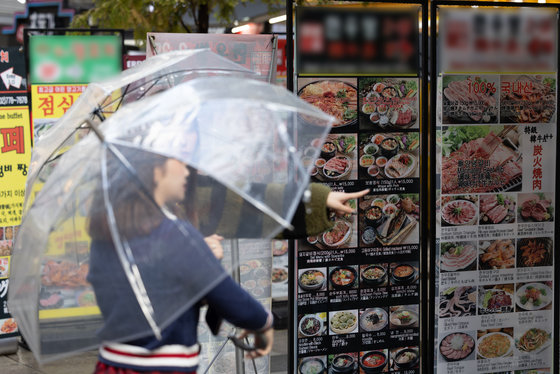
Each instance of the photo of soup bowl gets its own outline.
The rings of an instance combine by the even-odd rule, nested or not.
[[[385,219],[385,215],[383,213],[382,209],[378,206],[372,206],[365,211],[365,219],[366,225],[370,226],[377,227],[383,223]]]
[[[320,157],[326,160],[330,159],[336,155],[336,145],[332,142],[326,142],[322,145],[321,150]]]
[[[387,163],[387,158],[385,156],[381,156],[376,158],[376,165],[380,168],[384,168]]]
[[[354,373],[355,359],[351,355],[345,354],[339,354],[333,358],[331,366],[331,374],[345,374]]]
[[[383,140],[380,145],[381,154],[389,159],[396,155],[399,149],[399,145],[398,140],[392,137],[388,137],[384,139]]]
[[[359,364],[361,368],[366,374],[370,374],[379,373],[383,371],[387,364],[387,356],[384,352],[380,351],[372,351],[364,354],[361,358]]]
[[[380,172],[380,168],[376,165],[371,165],[367,170],[369,176],[374,177],[378,176]]]
[[[356,281],[358,275],[356,269],[349,267],[336,267],[330,271],[329,278],[331,284],[334,289],[345,289],[352,288]]]
[[[406,264],[398,264],[392,268],[391,275],[395,282],[401,284],[409,282],[415,279],[416,275],[416,271],[412,265]]]

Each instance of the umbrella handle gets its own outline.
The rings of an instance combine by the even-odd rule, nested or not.
[[[244,342],[243,338],[239,338],[234,335],[230,335],[228,338],[232,341],[235,346],[245,351],[253,351],[266,348],[268,344],[268,340],[263,333],[254,333],[255,338],[254,345],[252,346]]]

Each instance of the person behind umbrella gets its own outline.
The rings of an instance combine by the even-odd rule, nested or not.
[[[106,179],[110,179],[115,175],[120,175],[111,183],[106,183],[110,188],[101,188],[94,197],[89,218],[88,230],[92,239],[88,280],[93,286],[98,304],[104,319],[104,325],[98,334],[102,341],[95,373],[175,372],[180,373],[195,373],[198,365],[197,327],[201,299],[207,303],[212,313],[249,332],[263,334],[267,342],[266,348],[248,352],[250,358],[265,355],[271,351],[273,340],[273,315],[228,276],[200,233],[188,221],[179,219],[170,211],[184,199],[189,171],[185,164],[177,160],[152,153],[121,147],[118,151],[130,164],[127,168],[114,153],[108,152]],[[310,188],[317,191],[307,203],[303,203],[298,215],[304,215],[303,220],[325,222],[314,228],[320,231],[327,227],[327,206],[343,214],[353,211],[344,204],[348,199],[363,196],[368,190],[353,194],[326,191],[324,186],[315,185]],[[134,263],[129,272],[124,271],[119,252],[125,253]],[[139,294],[148,296],[150,301],[148,308],[139,306]],[[146,316],[152,316],[156,325],[163,326],[158,337]],[[135,272],[141,275],[142,282],[131,282],[130,274]],[[158,305],[167,305],[169,310],[161,310]],[[193,297],[184,298],[182,293],[187,293]],[[309,235],[318,233],[307,230]]]

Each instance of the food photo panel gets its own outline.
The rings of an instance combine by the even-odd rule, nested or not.
[[[477,288],[472,286],[460,286],[456,287],[452,287],[441,290],[440,292],[438,317],[440,318],[461,317],[472,316],[476,315],[477,295]]]
[[[329,277],[328,286],[329,290],[336,290],[338,291],[343,290],[354,289],[358,288],[359,283],[358,270],[358,265],[342,265],[344,266],[328,267]]]
[[[515,240],[509,239],[500,239],[496,240],[484,240],[479,242],[479,270],[486,270],[507,269],[515,267],[515,255],[516,251],[515,246]]]
[[[327,360],[328,361],[329,373],[336,374],[353,373],[357,373],[358,369],[358,365],[359,355],[356,351],[352,353],[346,353],[332,354],[328,355]]]
[[[442,242],[440,245],[440,259],[439,268],[441,272],[449,272],[464,271],[477,270],[477,259],[478,255],[476,242],[472,241],[465,241],[463,242]]]
[[[443,196],[441,199],[441,210],[442,226],[468,226],[477,224],[478,216],[478,196],[474,195],[459,195],[455,196]]]
[[[299,276],[298,277],[298,292],[300,293],[307,292],[326,291],[327,287],[327,268],[315,268],[311,269],[298,269]]]
[[[382,350],[362,351],[359,355],[359,365],[360,369],[359,373],[362,374],[383,373],[389,371],[389,354],[387,349]]]
[[[327,331],[326,313],[316,313],[314,314],[307,314],[298,316],[298,338],[306,338],[324,335],[326,335]]]
[[[497,285],[478,286],[478,314],[480,315],[502,313],[510,313],[514,311],[514,284],[501,284]]]
[[[390,284],[394,286],[407,285],[417,283],[419,279],[419,271],[418,262],[396,262],[390,264]]]
[[[498,123],[499,95],[499,75],[444,75],[442,78],[442,88],[443,92],[442,103],[442,124],[449,124]]]
[[[326,373],[327,367],[327,356],[313,356],[311,357],[307,357],[299,360],[298,367],[298,373],[304,374],[305,373]]]
[[[408,347],[403,347],[391,349],[390,353],[391,357],[391,370],[396,371],[404,371],[420,367],[419,366],[420,358],[419,347],[415,346],[410,346]]]
[[[316,159],[311,170],[311,176],[318,181],[323,182],[335,182],[345,180],[354,180],[358,178],[357,157],[357,134],[329,134],[321,147],[319,158]],[[312,160],[304,157],[304,164]]]
[[[546,310],[552,309],[553,292],[551,280],[544,282],[517,283],[515,295],[516,311],[519,312],[527,311]]]
[[[517,195],[518,203],[518,222],[521,223],[544,222],[552,222],[554,219],[554,206],[553,193],[521,193]]]
[[[420,173],[419,160],[419,149],[420,141],[419,132],[409,132],[405,133],[390,133],[378,134],[370,133],[363,133],[359,135],[359,145],[358,149],[359,165],[359,175],[361,179],[379,179],[418,178]]]
[[[514,332],[515,350],[515,355],[525,355],[529,354],[533,355],[545,353],[550,354],[549,350],[552,346],[552,328],[551,324],[546,325],[542,324],[537,326],[527,326],[523,328],[516,328]]]
[[[516,215],[516,201],[517,199],[515,194],[505,193],[498,194],[481,194],[479,197],[479,225],[494,224],[504,224],[515,223]]]
[[[373,332],[382,330],[387,328],[389,323],[389,316],[387,308],[375,307],[373,308],[368,308],[360,310],[359,322],[360,332]]]
[[[360,129],[370,129],[379,131],[396,130],[411,128],[418,128],[419,124],[418,93],[418,79],[413,78],[365,77],[358,80],[359,90],[359,119]]]
[[[492,359],[504,357],[512,357],[514,348],[513,332],[513,328],[509,327],[507,328],[502,328],[482,330],[477,330],[477,359],[483,360],[484,359]]]
[[[413,305],[409,305],[391,306],[389,308],[390,313],[389,317],[390,327],[392,329],[413,328],[417,328],[419,324],[418,304]]]
[[[548,237],[538,237],[536,238],[523,238],[517,240],[517,267],[529,267],[552,266],[553,262],[553,239]]]
[[[360,233],[360,244],[364,246],[408,244],[413,244],[418,242],[419,238],[419,194],[391,194],[389,195],[365,195],[358,203],[358,212]]]
[[[438,360],[441,362],[454,362],[472,360],[476,359],[475,351],[476,331],[470,331],[466,332],[454,332],[443,336],[439,341],[438,354]]]
[[[525,74],[521,75],[501,75],[500,103],[500,123],[554,123],[556,119],[556,77],[553,75],[534,75]]]
[[[384,287],[388,285],[389,273],[388,267],[388,263],[381,263],[377,264],[370,264],[360,265],[360,287],[365,288]]]
[[[329,312],[329,334],[332,335],[343,334],[347,334],[354,333],[358,331],[358,310],[345,310],[341,311],[333,311]]]
[[[441,186],[442,194],[460,194],[515,191],[519,191],[522,185],[523,163],[523,156],[520,145],[520,139],[523,129],[516,125],[478,125],[474,126],[456,126],[442,127],[442,157]]]
[[[301,241],[302,245],[300,250],[307,250],[314,249],[325,250],[351,248],[356,247],[358,242],[358,220],[356,215],[350,214],[339,216],[332,212],[328,218],[333,221],[333,227],[321,234],[307,237],[305,241]],[[356,209],[357,203],[355,198],[347,203]]]
[[[338,130],[345,131],[352,131],[357,130],[358,114],[358,105],[357,78],[313,77],[315,78],[298,78],[298,96],[302,99],[326,113],[336,118],[336,122],[332,125],[332,131],[337,132]]]

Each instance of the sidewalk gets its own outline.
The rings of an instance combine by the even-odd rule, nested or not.
[[[0,370],[2,374],[91,374],[97,360],[97,351],[86,352],[79,355],[64,359],[39,367],[31,352],[20,347],[17,353],[9,355],[0,356]],[[288,344],[287,337],[288,333],[287,330],[276,330],[274,337],[275,340],[271,357],[271,374],[286,374],[288,361],[287,348]]]

